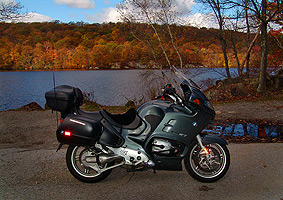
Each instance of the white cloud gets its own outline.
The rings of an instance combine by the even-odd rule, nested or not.
[[[89,21],[101,23],[106,22],[106,23],[109,22],[118,22],[119,20],[119,13],[118,13],[116,8],[112,7],[107,8],[103,9],[102,8],[103,13],[98,13],[94,15],[86,15],[86,17]]]
[[[168,9],[170,13],[167,17],[168,17],[169,22],[176,23],[182,23],[184,17],[188,16],[191,12],[192,7],[196,4],[194,0],[173,0],[170,2],[171,6],[170,9],[167,4],[166,6],[166,10]],[[143,16],[143,12],[141,8],[139,7],[137,8],[134,1],[132,0],[125,0],[120,8],[121,12],[133,19],[137,22],[147,22],[146,17]],[[162,23],[162,20],[157,17],[158,16],[163,13],[159,1],[152,1],[152,2],[148,4],[147,10],[148,14],[148,17],[152,19],[149,20],[156,22],[157,23]],[[145,4],[146,3],[148,1],[144,0]]]
[[[184,15],[188,15],[186,14],[190,13],[192,6],[196,5],[197,4],[193,1],[195,0],[177,0],[172,2],[176,4],[172,5],[174,6],[173,10],[179,13],[179,14],[183,16]]]
[[[15,0],[0,0],[0,3],[4,2],[2,3],[7,3],[12,1],[15,2]]]
[[[203,14],[199,13],[195,13],[195,14],[184,17],[184,21],[186,21],[188,25],[194,26],[200,28],[204,27],[209,28],[217,28],[219,27],[217,23],[214,15],[212,14],[214,13]]]
[[[43,15],[36,13],[30,12],[32,13],[28,13],[26,17],[25,17],[18,21],[25,22],[46,22],[51,21],[54,19],[48,16]]]
[[[191,12],[192,5],[193,6],[197,4],[192,0],[176,0],[174,5],[174,11],[178,12],[180,15],[181,21],[185,22],[186,25],[189,25],[194,26],[199,28],[203,27],[210,28],[218,28],[214,15],[212,13],[206,14],[197,13],[192,15],[188,14]],[[98,23],[109,22],[117,22],[122,20],[119,20],[120,16],[116,8],[112,7],[107,8],[103,9],[101,13],[97,13],[93,15],[86,15],[87,20]]]
[[[210,28],[219,29],[219,25],[215,16],[213,13],[208,13],[204,14],[198,13],[194,13],[196,14],[190,15],[184,18],[184,21],[186,21],[186,24],[192,26],[199,28],[206,27],[206,28]],[[246,30],[245,25],[246,27],[245,20],[243,19],[237,22],[234,20],[226,20],[224,25],[224,29],[231,30],[236,30],[245,32]],[[256,32],[257,30],[257,28],[251,28],[250,32]]]
[[[13,20],[14,23],[15,22],[22,22],[26,23],[37,22],[48,22],[53,20],[53,18],[51,18],[51,17],[39,14],[37,13],[32,12],[28,13],[19,17],[16,18],[18,19]],[[11,23],[12,21],[12,20],[6,20],[7,23]]]
[[[65,4],[69,7],[76,8],[89,9],[93,9],[95,6],[95,2],[92,0],[55,0],[53,1],[57,4]]]

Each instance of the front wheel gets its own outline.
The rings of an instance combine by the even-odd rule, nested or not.
[[[198,143],[195,143],[189,147],[189,151],[184,160],[185,167],[188,173],[194,178],[199,181],[204,182],[214,182],[218,180],[224,176],[228,170],[230,165],[230,155],[228,149],[226,145],[215,143],[205,145],[205,149],[203,151]]]
[[[96,158],[93,152],[91,152],[88,148],[81,146],[69,146],[67,150],[66,156],[66,160],[67,166],[70,172],[74,177],[83,182],[94,183],[94,182],[98,182],[104,179],[111,173],[111,169],[108,170],[103,172],[99,172],[99,170],[94,170],[101,168],[100,164],[96,160]]]

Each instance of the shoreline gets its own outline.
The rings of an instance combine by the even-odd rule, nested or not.
[[[96,68],[90,69],[55,69],[54,71],[107,71],[111,70],[115,71],[124,70],[162,70],[159,68],[132,68],[128,67],[130,68],[122,68],[118,69],[114,68],[110,68],[94,69]],[[0,69],[0,72],[30,72],[34,71],[38,72],[45,71],[53,71],[53,68],[51,69],[39,69],[31,70],[27,69],[17,70],[6,70]],[[226,69],[223,67],[202,67],[198,66],[200,67],[191,67],[187,69],[191,69],[198,68],[217,69]],[[163,70],[170,70],[170,68],[167,68]],[[236,68],[237,67],[232,67],[230,69]]]

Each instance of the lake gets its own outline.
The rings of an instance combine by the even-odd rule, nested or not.
[[[92,92],[94,95],[94,100],[98,103],[104,105],[124,105],[129,100],[140,100],[146,93],[146,89],[150,86],[144,84],[141,76],[142,70],[95,70],[91,71],[55,71],[55,82],[56,86],[61,85],[69,85],[80,88],[84,94]],[[36,102],[44,108],[45,102],[45,93],[53,88],[53,71],[20,71],[18,72],[0,72],[0,111],[4,111],[10,109],[15,109],[32,102]],[[189,71],[189,77],[200,85],[203,85],[203,80],[210,79],[215,80],[224,78],[224,69],[217,69],[217,71],[205,68],[194,68]],[[235,73],[236,69],[230,70]]]

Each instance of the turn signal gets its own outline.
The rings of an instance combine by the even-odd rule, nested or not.
[[[205,147],[203,150],[206,155],[210,153],[209,152]]]
[[[66,136],[71,136],[71,132],[69,131],[65,131],[64,134]]]
[[[198,105],[201,105],[200,100],[198,99],[195,99],[192,101]]]

